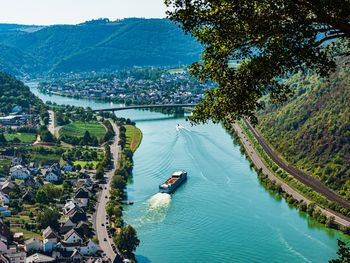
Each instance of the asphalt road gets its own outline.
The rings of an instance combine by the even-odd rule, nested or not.
[[[236,132],[240,139],[244,147],[255,166],[259,169],[261,168],[263,173],[268,176],[270,180],[272,180],[281,185],[282,189],[287,193],[291,195],[296,199],[300,201],[301,200],[308,204],[312,201],[302,195],[272,173],[267,167],[261,159],[257,152],[247,137],[244,133],[240,126],[235,123],[232,126]],[[318,207],[321,211],[329,217],[332,215],[337,223],[346,226],[350,226],[350,219],[333,211],[319,207]]]
[[[116,134],[114,140],[113,144],[111,146],[111,151],[113,158],[113,169],[106,173],[105,176],[107,179],[107,184],[103,185],[103,189],[100,194],[97,205],[95,217],[95,229],[99,243],[100,247],[107,256],[109,258],[114,262],[118,255],[114,252],[112,247],[113,241],[108,235],[106,225],[108,221],[106,218],[107,213],[106,212],[106,205],[109,199],[110,184],[111,178],[114,174],[115,171],[118,166],[120,150],[120,146],[118,145],[119,137],[119,128],[115,124],[111,122],[114,130]]]
[[[338,195],[322,183],[315,178],[304,172],[290,165],[285,162],[273,151],[269,145],[265,140],[250,124],[251,123],[246,122],[248,126],[264,150],[275,163],[294,177],[317,192],[324,196],[329,200],[339,204],[343,207],[350,209],[350,202],[344,199]]]

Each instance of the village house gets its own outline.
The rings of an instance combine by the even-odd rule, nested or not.
[[[10,198],[7,194],[0,192],[0,202],[2,206],[7,205],[10,203]]]
[[[34,238],[31,238],[27,240],[24,243],[24,248],[26,252],[37,251],[42,250],[42,241]]]
[[[45,180],[49,182],[57,182],[61,180],[61,172],[60,167],[58,163],[54,164],[46,171],[45,177]]]
[[[62,168],[66,173],[74,171],[73,170],[73,166],[71,164],[67,163],[65,164],[64,164]]]
[[[1,184],[1,192],[8,195],[11,192],[15,189],[15,184],[9,180],[6,181]]]
[[[42,237],[43,235],[43,251],[46,252],[51,252],[56,246],[58,242],[58,236],[56,232],[50,227],[47,227],[43,232]]]
[[[45,255],[37,253],[34,254],[26,258],[26,263],[36,263],[51,262],[55,262],[56,260],[55,258]]]
[[[83,188],[79,188],[81,189],[78,189],[75,195],[74,199],[79,206],[83,208],[88,206],[90,195],[89,191]]]
[[[10,175],[15,178],[20,180],[24,180],[32,176],[29,170],[25,167],[21,165],[16,165],[18,166],[11,167],[10,170]]]

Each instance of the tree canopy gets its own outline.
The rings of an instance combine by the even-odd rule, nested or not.
[[[255,111],[263,106],[258,101],[263,96],[269,94],[274,102],[283,101],[287,99],[291,93],[291,88],[282,81],[293,73],[310,69],[314,70],[323,76],[329,74],[335,67],[333,52],[339,48],[332,40],[342,38],[348,40],[350,36],[350,0],[344,0],[235,0],[164,0],[169,9],[167,13],[169,18],[179,24],[188,33],[192,34],[204,47],[201,61],[191,64],[190,71],[202,81],[213,81],[219,84],[217,88],[206,93],[205,100],[195,108],[194,114],[190,119],[195,123],[205,122],[209,119],[216,121],[229,121],[238,117],[245,116],[256,122]],[[345,42],[344,47],[345,53],[349,54],[349,43]]]
[[[123,253],[127,255],[131,255],[134,250],[136,249],[140,242],[137,236],[136,230],[131,226],[129,225],[125,227],[122,227],[119,234],[115,238],[118,249]]]

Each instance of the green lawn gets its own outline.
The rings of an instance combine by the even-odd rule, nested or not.
[[[96,136],[99,139],[103,137],[105,135],[106,131],[105,127],[101,124],[97,122],[80,122],[76,121],[78,122],[73,122],[69,124],[62,127],[59,132],[60,136],[65,135],[75,137],[83,137],[84,133],[89,130],[90,135]]]
[[[95,169],[96,167],[96,166],[98,162],[99,161],[74,161],[74,165],[78,165],[79,164],[83,169],[87,163],[92,164]]]
[[[31,153],[30,158],[31,161],[37,162],[42,164],[48,162],[59,162],[61,158],[61,155],[57,154],[52,154],[42,153],[44,154],[36,153]]]
[[[14,139],[14,138],[18,138],[21,142],[26,143],[30,143],[35,142],[36,138],[36,134],[32,133],[6,133],[4,134],[7,141],[10,141]]]
[[[176,69],[172,69],[168,70],[168,73],[173,74],[183,73],[186,71],[182,68],[174,68]]]
[[[134,126],[130,125],[126,125],[124,126],[126,129],[126,140],[127,138],[126,144],[126,148],[128,148],[133,152],[135,152],[139,146],[142,140],[142,134],[141,130]]]
[[[41,234],[36,233],[31,231],[25,230],[27,229],[17,228],[11,228],[13,227],[10,228],[11,232],[15,233],[18,232],[22,232],[24,235],[24,239],[27,240],[31,238],[35,238],[39,240],[42,240],[43,239]]]

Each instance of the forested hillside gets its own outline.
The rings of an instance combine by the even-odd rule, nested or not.
[[[36,112],[40,113],[44,106],[43,102],[32,94],[29,89],[29,87],[25,86],[22,82],[4,73],[0,73],[0,115],[6,114],[10,113],[13,107],[18,106],[22,106],[24,112],[29,112],[29,107],[32,107]]]
[[[315,75],[311,74],[304,76],[300,74],[294,76],[288,81],[295,91],[295,95],[290,101],[283,105],[279,106],[272,106],[267,104],[266,110],[259,113],[259,123],[258,127],[265,137],[273,146],[287,161],[308,172],[321,180],[345,197],[350,200],[350,74],[349,61],[339,60],[339,67],[329,80],[319,78]]]
[[[61,72],[101,70],[111,70],[135,66],[175,66],[181,64],[189,64],[198,60],[201,50],[200,45],[190,36],[185,34],[175,25],[164,19],[138,19],[134,18],[111,22],[107,20],[96,20],[77,25],[60,25],[41,28],[21,28],[17,25],[0,25],[0,42],[2,49],[7,51],[0,53],[0,70],[17,74],[40,74]],[[16,66],[21,64],[26,65],[18,70]]]

